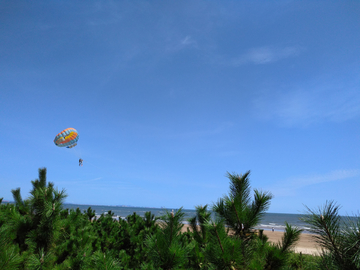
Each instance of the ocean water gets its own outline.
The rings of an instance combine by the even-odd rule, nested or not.
[[[155,208],[139,207],[117,206],[93,205],[64,204],[63,208],[74,209],[78,208],[82,211],[86,211],[90,207],[94,210],[98,218],[101,214],[105,214],[111,210],[115,214],[114,218],[124,218],[131,215],[135,212],[140,216],[144,216],[145,212],[149,211],[156,216],[161,216],[167,212],[171,212],[172,210],[177,211],[178,209]],[[284,231],[285,226],[285,222],[289,223],[289,224],[305,230],[307,232],[308,225],[299,219],[304,215],[298,214],[290,214],[266,213],[264,217],[256,228],[261,229],[268,230],[272,230],[273,227],[275,231]],[[185,209],[181,209],[185,214],[183,222],[187,224],[187,219],[195,216],[196,212],[195,210]],[[215,214],[213,212],[212,218],[215,218]]]

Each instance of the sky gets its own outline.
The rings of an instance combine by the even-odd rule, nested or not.
[[[360,1],[39,1],[18,1],[4,0],[0,4],[0,197],[12,201],[11,190],[20,187],[23,199],[27,198],[40,168],[47,167],[47,179],[68,194],[66,203],[109,205],[123,205],[193,209],[199,205],[211,205],[230,191],[227,173],[243,174],[250,170],[251,188],[271,192],[273,196],[269,213],[304,213],[307,207],[317,209],[332,200],[341,206],[340,214],[350,215],[359,213],[360,162]],[[71,126],[79,132],[78,145],[71,149],[58,147],[52,142],[58,133]],[[77,160],[81,157],[85,164],[80,168]]]

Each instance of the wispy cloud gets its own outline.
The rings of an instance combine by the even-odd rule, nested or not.
[[[267,46],[264,47],[252,48],[245,53],[231,60],[230,64],[234,66],[239,66],[247,64],[255,64],[257,65],[262,64],[266,64],[278,61],[287,58],[297,56],[300,52],[300,48],[296,47],[274,48]]]
[[[351,170],[337,170],[333,171],[323,174],[318,174],[296,177],[290,178],[280,182],[270,188],[271,192],[276,196],[292,196],[299,189],[304,187],[322,183],[344,180],[352,178],[360,175],[360,170],[356,169]]]
[[[321,86],[320,82],[317,86],[310,86],[292,89],[270,90],[262,92],[258,97],[253,100],[254,110],[258,118],[269,120],[276,120],[280,125],[291,126],[306,126],[321,121],[342,122],[360,116],[360,93],[356,86],[349,85],[348,83],[340,86],[335,83],[330,84],[327,82]]]
[[[191,45],[195,45],[198,43],[190,36],[186,36],[181,42],[182,45],[187,46]]]
[[[178,39],[174,41],[170,41],[167,47],[167,51],[172,52],[174,52],[182,50],[188,48],[196,48],[198,47],[198,43],[197,42],[194,38],[189,35],[187,35],[179,40],[179,39]]]

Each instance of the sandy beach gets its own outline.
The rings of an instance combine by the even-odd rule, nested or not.
[[[302,233],[299,240],[294,248],[295,252],[301,252],[304,254],[311,254],[316,255],[314,254],[319,254],[319,247],[314,240],[312,235],[310,234]],[[265,231],[264,229],[264,234],[268,237],[270,242],[277,243],[282,240],[281,239],[284,233],[283,232],[275,231],[274,232],[270,231]]]
[[[319,254],[319,247],[313,239],[312,235],[310,234],[302,233],[300,237],[300,239],[294,249],[295,252],[301,252],[304,254],[310,254],[314,255]],[[264,230],[264,234],[268,237],[270,242],[277,243],[280,241],[284,233],[283,232],[275,231],[274,232],[270,231]],[[189,227],[186,223],[182,229],[182,232],[186,232]]]

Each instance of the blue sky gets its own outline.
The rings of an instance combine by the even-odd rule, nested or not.
[[[47,167],[49,179],[60,189],[66,189],[69,203],[163,207],[192,209],[197,205],[211,204],[228,192],[230,184],[225,172],[245,173],[249,169],[252,188],[270,191],[274,196],[269,212],[282,213],[303,213],[305,204],[313,209],[332,199],[342,205],[341,214],[355,214],[359,211],[360,162],[360,3],[356,1],[75,1],[3,1],[0,5],[0,172],[0,197],[11,201],[11,190],[20,187],[25,199],[40,167]],[[58,132],[69,127],[76,128],[80,135],[78,146],[72,149],[55,147],[53,140]],[[78,167],[78,157],[84,158],[84,167]]]

